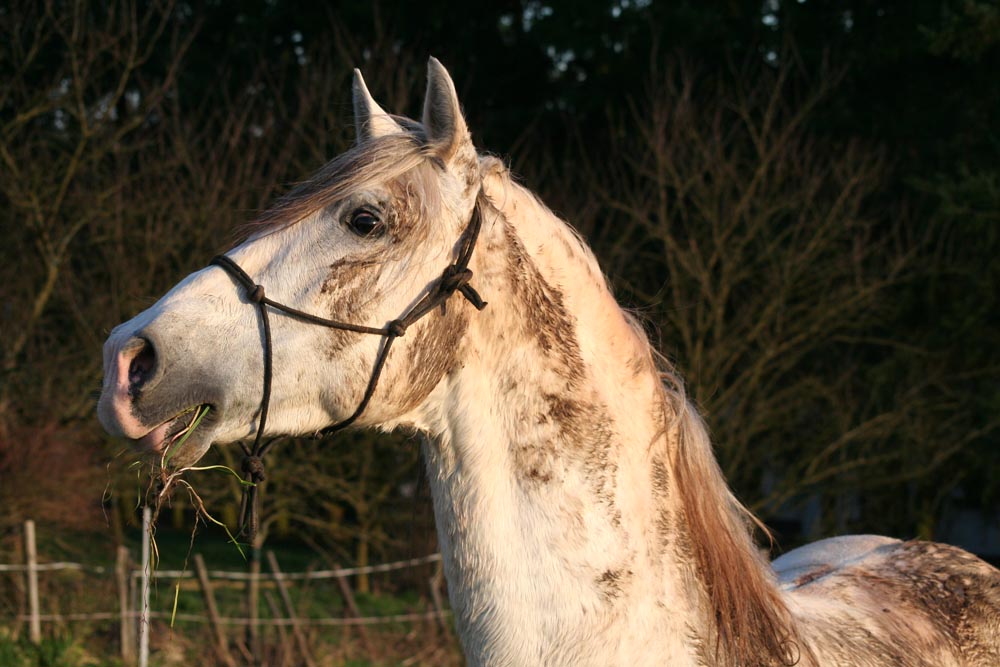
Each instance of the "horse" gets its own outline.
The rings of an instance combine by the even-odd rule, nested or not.
[[[245,240],[177,284],[153,306],[112,330],[104,348],[104,382],[97,415],[107,431],[158,453],[173,445],[170,466],[188,466],[212,445],[351,427],[420,432],[455,626],[470,665],[719,666],[987,667],[1000,665],[1000,571],[954,546],[873,536],[838,536],[794,550],[769,563],[753,539],[755,520],[727,487],[701,417],[686,396],[678,374],[654,349],[637,320],[618,305],[592,252],[577,233],[513,178],[502,162],[475,149],[449,72],[432,57],[421,121],[388,114],[373,100],[359,71],[353,74],[356,144],[282,197],[253,224]],[[193,430],[191,414],[204,405],[212,410]]]

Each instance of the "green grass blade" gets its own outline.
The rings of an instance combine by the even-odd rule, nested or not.
[[[186,441],[193,433],[197,428],[206,415],[210,412],[211,408],[209,405],[204,405],[204,410],[197,415],[194,421],[178,442],[173,445],[164,457],[163,463],[163,467],[167,467],[172,456]]]

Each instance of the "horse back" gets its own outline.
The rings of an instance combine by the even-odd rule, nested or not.
[[[798,622],[802,639],[815,655],[817,665],[850,665],[857,667],[891,665],[901,667],[1000,667],[1000,571],[958,547],[923,541],[901,541],[875,536],[851,536],[824,540],[793,551],[775,560],[773,564],[779,583]]]

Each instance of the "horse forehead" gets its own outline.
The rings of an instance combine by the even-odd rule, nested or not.
[[[448,208],[459,210],[467,202],[470,184],[478,186],[479,176],[478,162],[475,158],[460,167],[453,164],[446,165],[430,155],[415,137],[401,134],[382,138],[351,149],[336,157],[291,191],[282,197],[253,223],[252,227],[263,230],[279,229],[303,220],[321,210],[334,208],[360,193],[375,191],[389,193],[392,199],[409,199],[411,208],[415,203],[428,212],[436,212],[442,199],[447,200]]]

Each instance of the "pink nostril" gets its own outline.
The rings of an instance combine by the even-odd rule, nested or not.
[[[143,391],[154,381],[161,365],[156,348],[148,338],[135,335],[122,342],[111,338],[105,349],[109,354],[105,380],[105,388],[99,403],[98,412],[101,421],[110,432],[132,439],[138,439],[148,434],[152,428],[134,411]]]
[[[138,392],[142,387],[153,375],[156,365],[156,356],[154,348],[148,340],[140,338],[135,338],[123,348],[120,354],[119,369],[127,363],[127,388],[129,395],[135,398]]]
[[[137,356],[131,361],[129,369],[129,381],[130,385],[135,385],[142,384],[149,376],[154,367],[155,359],[151,347],[148,346],[143,348]]]

